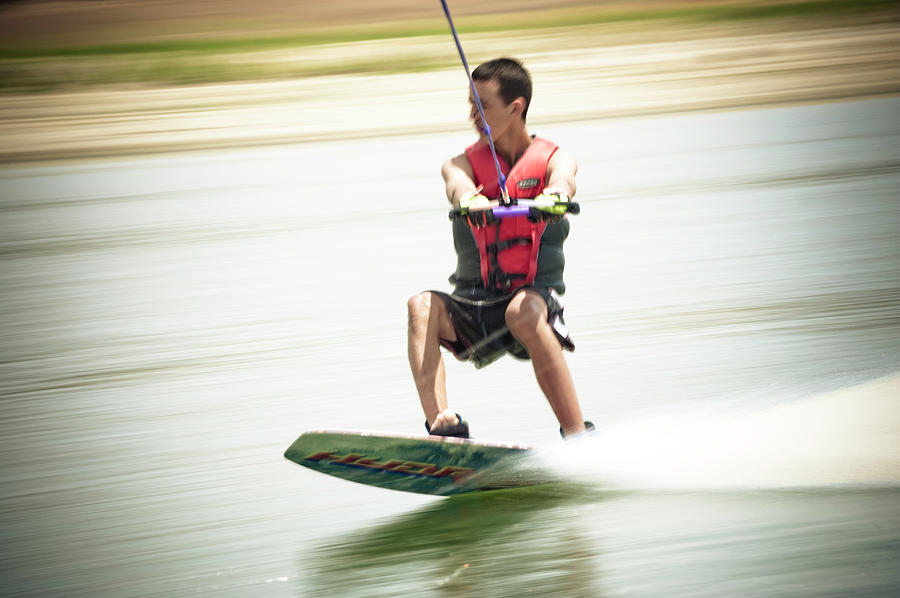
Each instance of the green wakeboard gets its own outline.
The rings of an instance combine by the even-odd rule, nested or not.
[[[553,480],[527,466],[526,456],[531,449],[527,446],[446,437],[390,435],[366,432],[320,430],[303,433],[285,452],[286,458],[305,467],[353,482],[400,491],[445,496],[477,491],[535,485]]]

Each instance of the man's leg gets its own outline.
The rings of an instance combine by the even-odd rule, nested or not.
[[[512,335],[525,346],[531,358],[537,380],[561,426],[566,436],[585,431],[584,420],[571,375],[563,355],[562,348],[553,330],[548,322],[548,310],[544,298],[535,291],[525,290],[517,293],[510,302],[506,312],[506,321]]]
[[[448,408],[446,389],[446,375],[440,348],[440,338],[453,342],[457,339],[445,305],[441,298],[430,292],[425,292],[408,299],[408,355],[413,377],[426,418],[433,433],[459,422],[456,414]]]

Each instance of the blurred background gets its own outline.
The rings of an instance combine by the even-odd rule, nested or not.
[[[467,82],[439,2],[74,0],[0,1],[0,595],[19,596],[738,596],[896,596],[900,590],[900,186],[900,2],[886,0],[575,2],[449,2],[470,64],[505,54],[523,59],[535,79],[528,130],[557,142],[577,157],[580,213],[567,243],[565,314],[578,350],[567,357],[586,413],[600,431],[589,444],[565,446],[528,364],[507,358],[482,371],[447,359],[451,404],[471,421],[474,437],[536,445],[535,465],[569,473],[573,483],[444,500],[367,488],[305,470],[283,459],[282,452],[304,429],[331,428],[422,434],[422,417],[406,361],[406,298],[426,288],[444,289],[455,262],[439,165],[474,140],[468,115]]]
[[[215,147],[405,132],[447,131],[466,127],[459,115],[460,66],[441,10],[431,2],[263,2],[71,1],[30,0],[0,3],[0,133],[5,141],[0,158],[14,160]],[[465,0],[451,6],[472,64],[503,53],[523,58],[535,75],[535,123],[855,97],[896,92],[898,84],[896,42],[897,3],[889,0],[763,2],[662,0],[654,2],[538,2],[482,3]]]

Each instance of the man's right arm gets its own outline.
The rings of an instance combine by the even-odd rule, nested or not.
[[[478,191],[474,181],[474,175],[468,160],[463,153],[446,161],[443,165],[441,170],[446,186],[446,192],[448,200],[454,208],[459,208],[461,199],[473,196]]]

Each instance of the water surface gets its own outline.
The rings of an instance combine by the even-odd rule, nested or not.
[[[451,400],[481,438],[536,444],[543,463],[571,473],[572,484],[444,500],[366,488],[307,471],[281,459],[282,452],[302,430],[325,427],[422,433],[422,418],[405,363],[405,299],[421,289],[444,288],[454,262],[438,165],[470,141],[468,133],[0,168],[0,427],[0,548],[5,594],[28,596],[733,596],[891,596],[900,592],[900,477],[898,389],[900,354],[900,99],[883,99],[761,110],[531,127],[574,152],[580,163],[578,200],[583,204],[567,246],[567,319],[578,348],[569,358],[585,411],[601,428],[593,443],[564,447],[528,364],[506,359],[482,371],[448,361]]]

